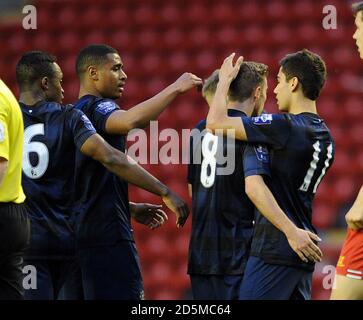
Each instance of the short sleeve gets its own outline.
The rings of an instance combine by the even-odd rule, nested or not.
[[[106,122],[110,115],[116,111],[120,110],[119,106],[114,102],[110,100],[101,100],[100,102],[96,102],[92,107],[92,109],[93,107],[91,120],[97,131],[101,133],[107,133],[106,130]]]
[[[91,122],[85,114],[79,110],[74,109],[70,109],[69,112],[71,131],[73,132],[74,142],[78,149],[80,149],[84,143],[88,138],[96,133],[97,133],[94,127]]]
[[[282,114],[263,114],[258,117],[243,117],[242,119],[245,130],[247,135],[247,140],[251,143],[264,144],[274,149],[279,149],[283,148],[286,144],[289,138],[291,130],[291,124],[288,115]]]
[[[9,161],[9,145],[8,124],[8,119],[9,115],[8,115],[6,110],[8,110],[3,104],[3,100],[0,100],[0,157],[4,158]]]
[[[244,176],[246,177],[254,175],[259,175],[270,176],[270,161],[269,152],[266,146],[260,145],[252,145],[248,144],[245,149],[243,156]]]

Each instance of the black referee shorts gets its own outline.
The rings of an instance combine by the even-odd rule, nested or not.
[[[23,263],[23,256],[25,249],[29,246],[30,232],[30,222],[27,213],[25,204],[4,203],[0,203],[0,300],[18,300],[23,299],[24,290],[23,285],[23,275],[22,271]]]

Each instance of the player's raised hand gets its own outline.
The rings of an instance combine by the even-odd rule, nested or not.
[[[363,227],[363,208],[359,208],[359,206],[353,206],[348,212],[345,217],[347,223],[350,228],[354,230],[362,229]]]
[[[191,73],[183,73],[174,83],[179,93],[184,93],[189,90],[195,87],[200,87],[204,84],[203,83],[202,79]]]
[[[313,262],[320,262],[323,255],[321,251],[317,245],[313,241],[321,242],[321,239],[317,235],[309,231],[302,229],[298,228],[294,228],[292,232],[286,236],[291,247],[300,258],[305,262],[309,260]]]
[[[163,205],[158,205],[146,203],[137,203],[133,204],[131,212],[132,216],[138,223],[143,224],[153,230],[159,227],[164,224],[164,223],[168,218],[165,212],[161,209]]]
[[[235,55],[235,53],[233,53],[227,57],[224,61],[219,71],[219,79],[221,80],[225,80],[229,82],[232,82],[236,77],[239,71],[240,67],[244,60],[243,56],[239,56],[236,62],[235,63],[233,62]]]
[[[176,214],[177,219],[176,224],[178,228],[183,226],[185,223],[189,215],[189,209],[187,205],[184,200],[183,200],[177,195],[171,191],[166,195],[164,197],[163,195],[162,199],[166,206],[172,211]]]

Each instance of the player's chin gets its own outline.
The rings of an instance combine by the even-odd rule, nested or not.
[[[119,91],[114,92],[113,97],[112,95],[112,99],[117,99],[122,97],[123,93],[124,92],[122,92],[118,90]]]

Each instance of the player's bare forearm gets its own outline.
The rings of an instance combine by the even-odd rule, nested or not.
[[[103,164],[108,170],[129,183],[160,196],[167,207],[175,213],[177,217],[177,226],[183,226],[187,219],[189,214],[189,209],[186,203],[166,186],[140,166],[131,158],[124,153],[112,147],[98,134],[94,134],[85,141],[80,150],[84,154]]]
[[[196,86],[202,85],[202,80],[193,74],[189,73],[185,73],[173,83],[156,95],[149,99],[123,112],[116,112],[109,117],[106,123],[106,129],[109,134],[127,134],[130,130],[138,128],[139,129],[144,128],[149,125],[150,121],[157,119],[160,114],[164,111],[177,96],[187,91]]]
[[[156,178],[139,165],[132,159],[123,153],[115,150],[113,156],[107,162],[103,162],[103,165],[110,171],[117,175],[117,176],[130,183],[145,190],[162,197],[169,193],[169,189],[162,183]]]
[[[279,206],[277,202],[269,189],[264,182],[262,176],[250,176],[245,179],[246,183],[246,193],[256,207],[272,224],[286,235],[290,233],[296,226],[292,222],[286,215]]]
[[[312,240],[317,241],[322,241],[319,237],[309,231],[296,227],[281,209],[271,192],[264,182],[262,176],[251,176],[246,178],[246,193],[259,211],[277,228],[284,233],[290,246],[301,259],[306,262],[309,260],[313,262],[320,262],[322,257],[322,252]]]
[[[178,87],[172,84],[153,97],[133,107],[125,112],[125,121],[132,124],[132,128],[143,128],[149,125],[149,122],[158,118],[158,117],[170,104],[179,94]]]
[[[346,215],[346,220],[349,227],[355,230],[362,229],[363,229],[363,186],[362,186],[356,199],[353,205]]]
[[[114,148],[110,145],[98,134],[94,134],[85,141],[80,150],[84,154],[100,162],[110,171],[119,177],[132,184],[160,196],[164,196],[169,192],[167,187],[140,166],[131,158],[124,153]]]
[[[1,186],[8,166],[8,162],[5,158],[1,157],[0,158],[0,186]]]
[[[206,120],[206,124],[207,128],[213,131],[217,129],[225,129],[225,122],[228,117],[227,109],[227,105],[228,97],[227,98],[229,88],[231,84],[227,81],[220,80],[218,83],[215,94],[212,101]]]
[[[189,73],[185,73],[176,80],[176,81],[167,87],[159,93],[153,97],[137,105],[128,111],[135,112],[136,124],[136,128],[142,128],[148,125],[151,120],[156,120],[159,115],[164,111],[177,96],[184,93],[194,87],[202,85],[202,80],[198,77],[193,74]]]

